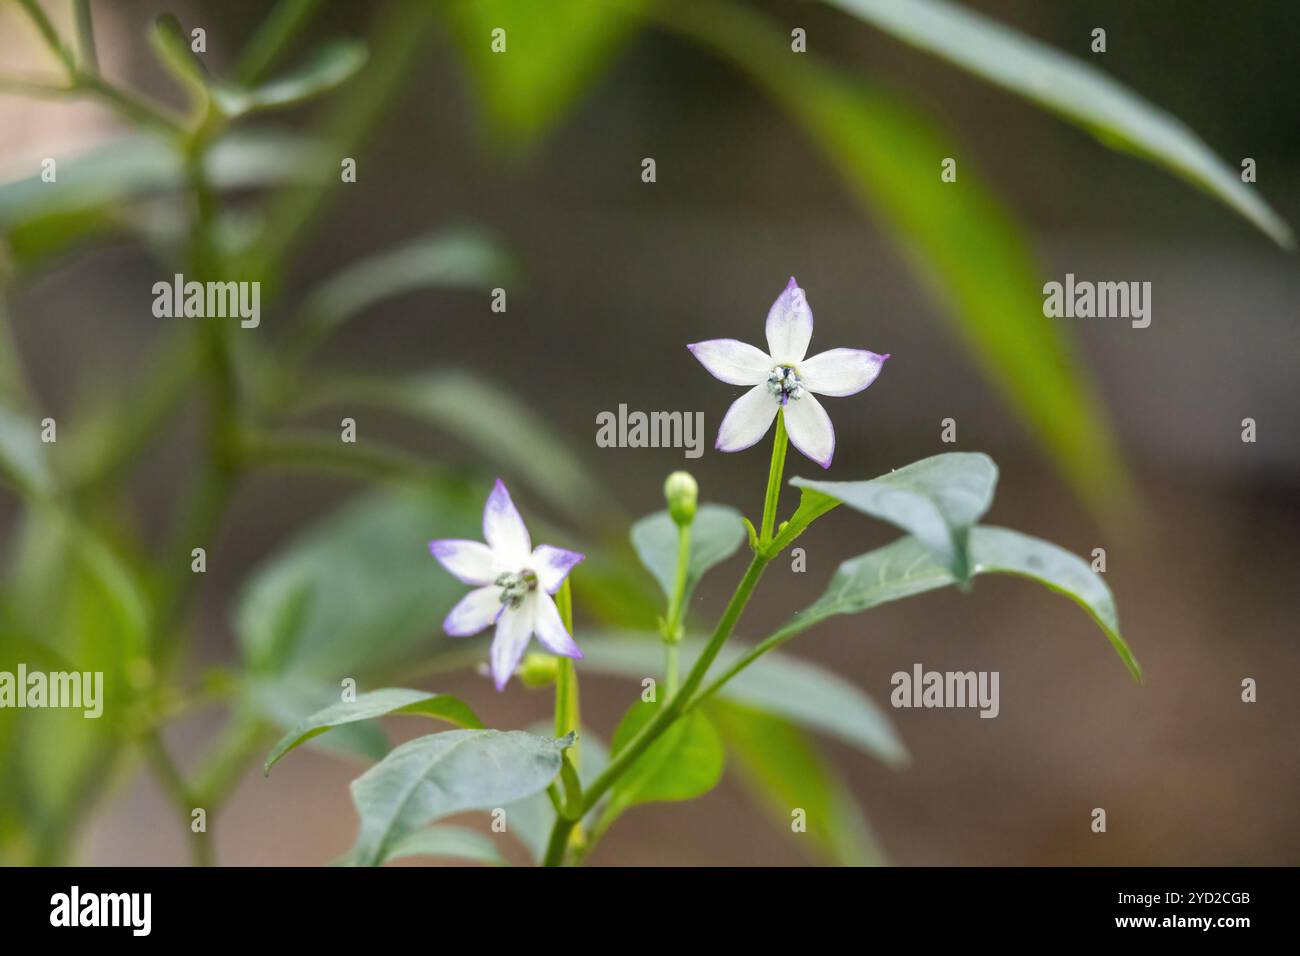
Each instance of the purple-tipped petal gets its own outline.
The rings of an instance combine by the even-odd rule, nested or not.
[[[443,567],[463,583],[471,585],[485,585],[494,580],[501,570],[491,548],[481,542],[453,539],[443,539],[429,542],[430,551]]]
[[[475,635],[496,622],[502,611],[503,606],[500,600],[500,589],[494,586],[488,586],[475,589],[467,594],[448,614],[443,623],[444,632],[453,637],[465,637]]]
[[[834,397],[842,397],[852,395],[863,390],[873,383],[879,374],[888,355],[881,355],[870,351],[841,348],[827,351],[800,362],[798,373],[803,386],[814,393]]]
[[[735,452],[751,447],[765,435],[775,417],[778,406],[765,384],[750,389],[730,406],[720,425],[716,445],[717,450],[724,452]]]
[[[802,361],[807,352],[813,329],[813,315],[803,291],[792,276],[788,286],[776,299],[769,311],[766,322],[766,336],[770,353],[776,364],[796,364]]]
[[[732,385],[753,386],[765,381],[775,364],[771,357],[756,347],[733,339],[716,339],[688,345],[688,349],[715,378]]]
[[[490,668],[497,691],[503,690],[527,648],[532,633],[536,601],[525,600],[516,608],[506,607],[499,617],[495,634],[490,650]]]
[[[806,393],[799,399],[788,402],[784,409],[785,426],[791,443],[803,454],[824,468],[830,468],[835,446],[835,437],[832,422],[822,406],[811,394]]]
[[[503,482],[498,479],[486,503],[483,518],[483,528],[486,541],[507,563],[521,565],[531,552],[531,543],[528,531]]]
[[[534,632],[540,643],[554,654],[565,657],[579,659],[583,658],[583,653],[565,627],[555,603],[547,593],[538,593],[529,599],[535,602]]]
[[[554,594],[560,587],[562,583],[574,566],[584,560],[585,554],[545,545],[540,545],[533,551],[531,566],[538,577],[539,584],[547,594]]]

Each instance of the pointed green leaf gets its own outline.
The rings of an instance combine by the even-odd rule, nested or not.
[[[295,70],[251,89],[222,85],[214,93],[221,110],[229,116],[240,116],[251,113],[294,106],[340,86],[364,66],[367,59],[367,48],[360,40],[342,39],[332,41],[317,49],[304,64]]]
[[[791,484],[821,492],[842,502],[850,508],[891,523],[909,533],[933,551],[961,582],[970,575],[966,541],[969,531],[988,510],[992,502],[998,475],[997,467],[989,457],[981,453],[954,452],[934,456],[911,464],[869,481],[833,482],[793,478]]]
[[[703,504],[698,507],[696,517],[691,527],[690,549],[683,603],[688,602],[697,583],[708,570],[732,556],[745,540],[746,533],[744,521],[738,511],[729,507],[711,504]],[[676,579],[678,547],[678,528],[667,511],[661,511],[641,519],[632,527],[630,535],[633,546],[642,563],[658,582],[666,597],[671,599]]]
[[[1229,165],[1224,162],[1182,122],[1091,65],[972,10],[940,0],[826,0],[832,4],[920,49],[936,54],[982,78],[1045,107],[1096,136],[1104,145],[1129,151],[1165,167],[1224,202],[1285,248],[1295,244],[1292,230]]]
[[[604,828],[625,811],[637,805],[654,802],[675,802],[696,798],[712,790],[721,779],[725,761],[724,749],[717,731],[702,711],[694,710],[676,721],[637,758],[611,789],[609,803],[602,817],[600,828]],[[615,757],[654,716],[661,704],[638,700],[625,715],[614,735],[610,752]]]
[[[436,826],[414,831],[396,842],[380,862],[386,862],[396,859],[416,856],[446,858],[495,866],[508,865],[492,838],[480,832],[454,826]]]
[[[540,863],[544,857],[551,831],[556,819],[556,811],[548,795],[542,791],[524,800],[505,806],[506,830],[526,848],[534,862]],[[585,729],[580,732],[578,777],[583,787],[589,786],[609,764],[609,753],[603,741]],[[607,794],[584,818],[585,825],[593,825],[608,798]],[[529,726],[528,731],[541,735],[548,734],[553,722],[545,721]]]
[[[264,763],[264,773],[268,775],[273,765],[287,753],[307,741],[336,727],[372,719],[389,714],[407,714],[425,716],[446,721],[466,729],[480,729],[484,726],[471,709],[462,701],[452,695],[436,694],[402,688],[388,688],[358,695],[355,701],[335,703],[302,720],[279,741],[269,754]]]
[[[969,544],[973,575],[996,573],[1026,577],[1068,597],[1083,607],[1101,628],[1135,679],[1141,681],[1141,669],[1120,633],[1114,599],[1105,583],[1082,559],[1049,542],[1003,528],[982,525],[971,530]],[[878,605],[957,583],[950,570],[935,558],[934,554],[914,538],[908,536],[889,545],[844,562],[835,573],[826,592],[817,602],[794,616],[777,634],[790,637],[831,616],[858,613]]]
[[[574,734],[559,740],[519,731],[457,730],[422,737],[396,747],[381,761],[352,783],[352,797],[360,817],[360,830],[348,860],[356,865],[378,865],[407,835],[442,817],[467,810],[489,810],[522,799],[545,789],[559,772],[564,749],[573,744]]]

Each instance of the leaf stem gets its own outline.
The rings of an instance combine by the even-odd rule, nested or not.
[[[777,509],[788,443],[788,438],[784,424],[783,410],[779,410],[776,417],[774,439],[759,542],[760,548],[765,548],[772,543]]]
[[[74,5],[79,50],[81,55],[83,72],[98,75],[99,67],[94,35],[93,20],[90,5],[90,0],[75,0]]]

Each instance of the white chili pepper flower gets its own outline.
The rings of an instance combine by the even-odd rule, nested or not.
[[[813,316],[803,291],[793,277],[770,309],[766,321],[767,352],[733,339],[719,339],[692,344],[687,347],[713,376],[729,384],[753,387],[731,405],[720,426],[715,448],[724,452],[740,451],[757,443],[767,432],[780,409],[791,443],[803,454],[825,468],[830,467],[835,447],[834,428],[825,410],[813,394],[840,398],[860,392],[874,382],[889,355],[854,349],[833,349],[805,359],[813,328]]]
[[[495,623],[496,630],[490,651],[490,667],[497,689],[502,690],[522,657],[533,635],[552,653],[578,659],[584,656],[564,625],[553,597],[572,568],[586,557],[582,554],[546,545],[532,549],[529,533],[504,484],[498,479],[486,503],[482,522],[486,544],[474,541],[449,539],[431,541],[430,552],[449,572],[463,582],[476,587],[449,612],[442,627],[450,637],[473,636]]]

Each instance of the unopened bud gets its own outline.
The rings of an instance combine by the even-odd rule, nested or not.
[[[526,655],[516,671],[523,685],[530,688],[542,688],[553,684],[557,678],[559,667],[559,659],[551,655],[534,652]]]
[[[670,514],[675,523],[680,526],[690,525],[696,514],[698,486],[694,478],[686,471],[678,471],[669,475],[664,486],[664,492]]]

